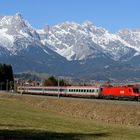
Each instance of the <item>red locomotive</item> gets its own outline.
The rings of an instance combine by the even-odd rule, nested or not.
[[[101,90],[100,96],[102,97],[109,98],[132,98],[137,100],[140,96],[140,93],[138,88],[134,86],[105,86],[107,87],[103,87]]]

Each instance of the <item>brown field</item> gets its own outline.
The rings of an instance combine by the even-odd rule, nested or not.
[[[111,124],[115,124],[125,126],[131,126],[140,127],[140,103],[139,101],[138,105],[131,105],[131,101],[130,104],[125,104],[113,103],[109,101],[107,102],[89,102],[86,100],[79,100],[81,99],[76,100],[60,98],[53,97],[41,96],[43,97],[38,96],[22,95],[6,94],[2,94],[1,93],[0,98],[4,97],[13,98],[16,100],[19,100],[30,105],[34,107],[37,107],[60,114],[70,117],[79,118],[97,121],[97,122]]]

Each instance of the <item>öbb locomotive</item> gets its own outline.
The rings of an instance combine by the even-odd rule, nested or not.
[[[56,95],[60,97],[61,96],[67,96],[83,97],[100,98],[110,98],[115,99],[115,98],[119,99],[121,98],[139,100],[140,98],[140,92],[138,88],[134,86],[99,86],[60,86],[62,87],[58,86],[19,86],[17,89],[18,92],[21,93],[34,94],[34,95],[38,94],[43,95]]]

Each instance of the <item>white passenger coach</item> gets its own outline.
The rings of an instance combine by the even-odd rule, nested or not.
[[[19,86],[17,89],[18,92],[21,93],[36,94],[51,95],[69,96],[81,96],[98,97],[100,93],[100,87],[98,86],[67,86],[63,87],[65,86],[60,87],[56,86]]]

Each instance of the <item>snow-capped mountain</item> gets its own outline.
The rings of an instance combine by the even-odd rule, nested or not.
[[[9,51],[11,55],[15,55],[19,52],[24,49],[26,49],[31,45],[41,45],[39,36],[36,32],[31,26],[28,22],[25,21],[19,13],[18,13],[14,16],[4,16],[0,17],[0,46],[5,48]]]
[[[78,76],[85,75],[92,78],[107,77],[111,77],[119,71],[120,74],[126,70],[131,74],[131,72],[135,72],[138,77],[140,77],[139,72],[140,74],[140,61],[139,63],[140,55],[140,29],[131,30],[129,29],[121,30],[116,33],[111,33],[105,29],[101,27],[96,27],[93,23],[89,21],[85,21],[84,23],[80,24],[73,22],[65,22],[51,27],[48,25],[44,27],[44,29],[39,30],[35,29],[18,13],[13,16],[0,16],[0,63],[11,63],[14,67],[14,71],[25,71],[30,70],[59,74],[63,75]]]
[[[106,30],[103,28],[94,26],[90,21],[85,21],[82,25],[72,22],[67,22],[57,25],[50,27],[47,26],[47,30],[45,30],[46,28],[40,32],[39,33],[41,38],[41,42],[45,45],[50,46],[49,48],[63,56],[69,60],[81,60],[90,58],[94,58],[101,55],[102,54],[106,55],[114,60],[118,61],[119,60],[126,60],[132,57],[137,53],[137,49],[120,35],[121,34],[114,34],[110,33]]]
[[[115,34],[111,33],[103,28],[99,27],[96,27],[93,23],[89,21],[85,21],[82,25],[74,22],[67,22],[57,25],[51,27],[47,26],[41,30],[37,30],[33,29],[31,25],[26,21],[23,18],[18,12],[15,16],[0,16],[0,46],[6,49],[10,52],[11,55],[15,55],[22,50],[26,49],[30,46],[41,46],[43,50],[48,49],[48,48],[64,57],[69,61],[76,60],[82,60],[94,58],[103,56],[107,56],[116,61],[120,60],[124,60],[131,59],[132,57],[140,54],[140,30],[127,30],[129,29],[121,30]],[[43,45],[47,47],[42,47]]]
[[[15,71],[25,71],[29,70],[40,71],[48,69],[50,71],[53,69],[55,64],[58,67],[65,63],[65,58],[62,57],[53,51],[46,47],[41,43],[39,34],[37,33],[35,29],[33,29],[31,25],[26,21],[23,18],[20,14],[17,14],[13,16],[1,16],[0,19],[0,63],[9,63],[13,65]]]

